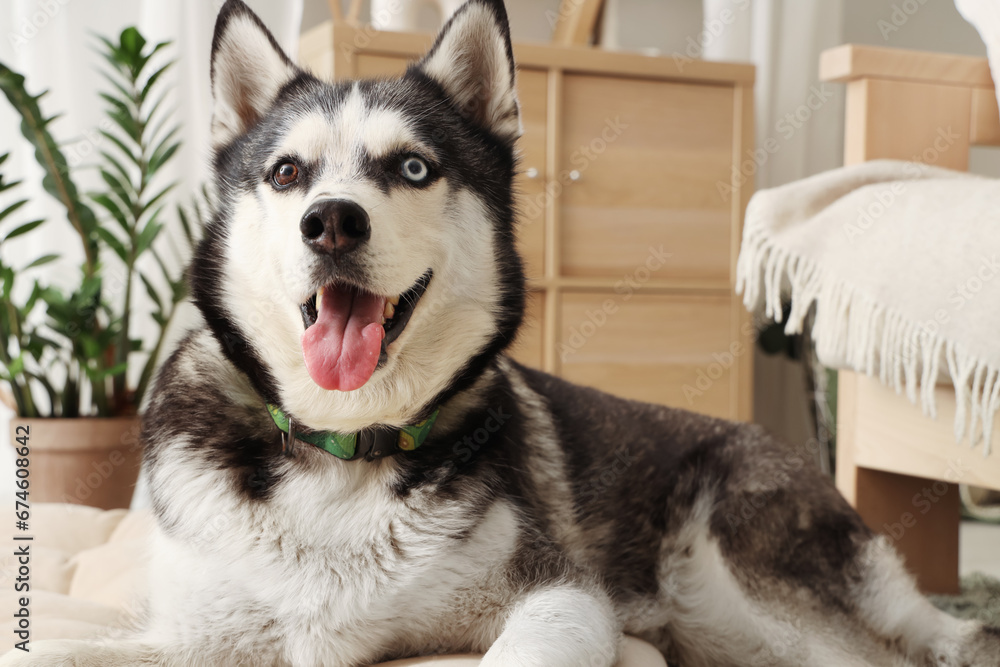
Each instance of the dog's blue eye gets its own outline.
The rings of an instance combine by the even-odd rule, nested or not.
[[[415,157],[409,157],[404,160],[401,166],[401,170],[404,177],[413,182],[419,182],[424,180],[428,175],[429,171],[425,162],[419,158]]]

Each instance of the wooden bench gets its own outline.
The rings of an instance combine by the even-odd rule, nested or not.
[[[890,536],[925,592],[957,594],[960,507],[957,483],[1000,489],[1000,454],[984,458],[981,447],[972,450],[967,442],[954,442],[955,394],[950,384],[936,387],[937,419],[924,416],[919,408],[873,378],[847,371],[839,371],[836,485],[872,528]],[[917,161],[951,169],[968,170],[970,146],[1000,146],[1000,117],[988,62],[983,58],[865,46],[846,45],[823,52],[820,67],[821,80],[846,83],[845,164],[885,158]]]

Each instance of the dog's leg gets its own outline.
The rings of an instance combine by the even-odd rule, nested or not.
[[[862,548],[857,560],[857,568],[862,576],[852,600],[865,623],[879,635],[898,645],[909,659],[920,665],[978,667],[1000,667],[1000,630],[985,628],[974,622],[958,620],[934,608],[926,598],[918,592],[911,576],[906,572],[894,550],[881,538],[873,538]]]
[[[571,585],[563,585],[529,592],[515,605],[507,619],[502,633],[487,653],[480,667],[609,667],[615,663],[619,654],[622,637],[621,629],[608,598],[600,591],[590,591]]]

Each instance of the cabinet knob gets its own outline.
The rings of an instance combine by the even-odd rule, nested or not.
[[[573,170],[569,172],[569,176],[570,180],[575,182],[580,180],[582,176],[581,172],[577,170]]]
[[[540,174],[538,169],[534,167],[529,167],[525,172],[525,177],[529,179],[534,180],[538,178]]]

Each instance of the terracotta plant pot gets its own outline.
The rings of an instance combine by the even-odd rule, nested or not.
[[[24,419],[15,416],[10,423],[11,444],[15,449],[21,447],[18,439],[27,435],[30,502],[57,502],[81,504],[106,509],[129,508],[139,472],[141,449],[139,434],[139,418]]]

